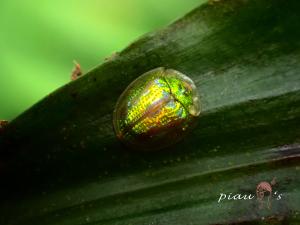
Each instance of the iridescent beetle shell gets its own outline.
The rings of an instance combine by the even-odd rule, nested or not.
[[[161,67],[150,71],[142,75],[132,82],[121,95],[117,102],[114,112],[113,119],[113,123],[116,135],[124,144],[138,150],[153,150],[162,148],[179,141],[193,124],[195,119],[200,113],[200,102],[196,87],[193,81],[185,75],[175,70],[162,68]]]

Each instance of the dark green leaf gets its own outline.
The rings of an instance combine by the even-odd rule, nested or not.
[[[1,137],[2,171],[2,198],[0,224],[60,224],[64,225],[91,224],[156,224],[189,225],[198,224],[299,224],[300,194],[299,190],[300,118],[300,2],[296,0],[228,0],[224,1],[209,1],[165,29],[146,35],[129,46],[118,55],[91,71],[81,78],[59,89],[10,123]],[[116,100],[129,83],[144,72],[160,66],[176,69],[191,77],[199,89],[203,110],[197,125],[188,137],[177,145],[161,151],[146,153],[133,152],[123,147],[115,138],[112,127],[112,113]],[[257,199],[249,200],[225,200],[218,203],[220,193],[256,194],[256,185],[262,181],[270,182],[275,176],[276,182],[272,189],[282,194],[282,199],[271,198],[272,207],[260,209]]]

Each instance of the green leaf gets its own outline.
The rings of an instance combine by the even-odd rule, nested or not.
[[[209,1],[165,29],[146,35],[129,46],[120,53],[74,82],[70,83],[54,92],[10,123],[2,134],[0,141],[1,155],[1,189],[0,224],[52,224],[72,225],[83,224],[136,224],[140,225],[153,224],[191,225],[196,224],[299,224],[300,194],[299,190],[300,120],[300,2],[296,0],[228,0],[224,1]],[[197,125],[187,137],[177,145],[160,151],[147,153],[134,152],[124,148],[114,136],[112,125],[112,114],[116,100],[130,82],[146,71],[160,66],[175,69],[191,77],[199,89],[203,109]],[[220,194],[256,194],[256,186],[262,181],[270,182],[276,177],[270,209],[266,207],[260,208],[257,199],[247,200],[224,200],[218,203]],[[275,192],[282,195],[280,200],[276,199]]]

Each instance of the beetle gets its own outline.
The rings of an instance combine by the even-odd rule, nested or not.
[[[188,77],[182,73],[176,70],[159,67],[143,74],[135,80],[126,88],[117,101],[113,115],[113,124],[116,135],[125,145],[134,149],[145,150],[154,150],[163,148],[179,141],[192,126],[195,120],[199,115],[201,110],[200,105],[200,100],[197,89],[193,81]]]

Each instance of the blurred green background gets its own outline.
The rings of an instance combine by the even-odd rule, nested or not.
[[[84,73],[102,62],[104,58],[116,51],[120,51],[133,41],[143,34],[165,26],[182,16],[200,4],[203,0],[97,0],[49,0],[45,1],[29,0],[0,1],[0,51],[0,119],[12,119],[51,92],[70,81],[70,76],[74,59],[80,63]]]

